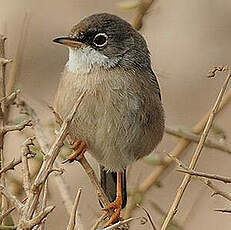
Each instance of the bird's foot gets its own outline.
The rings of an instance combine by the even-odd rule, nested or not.
[[[107,227],[114,223],[119,219],[121,210],[122,210],[122,196],[121,198],[120,196],[116,198],[116,200],[105,207],[104,210],[107,211],[113,210],[113,213],[110,218],[106,223],[104,226],[105,227]]]
[[[80,141],[78,140],[76,141],[75,141],[72,147],[72,148],[74,151],[72,154],[68,156],[68,157],[63,163],[69,162],[70,163],[74,161],[74,160],[78,160],[77,161],[81,159],[83,156],[86,150],[86,143],[84,141]]]

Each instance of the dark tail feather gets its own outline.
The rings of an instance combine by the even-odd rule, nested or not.
[[[101,185],[105,192],[110,202],[112,202],[115,200],[116,196],[117,173],[115,172],[109,172],[105,170],[103,166],[100,166],[100,173]],[[123,209],[126,205],[127,201],[127,197],[126,178],[126,171],[125,169],[122,173],[122,181],[121,179],[122,185],[122,207]]]

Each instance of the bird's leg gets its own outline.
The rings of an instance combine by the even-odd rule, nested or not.
[[[108,211],[112,209],[113,209],[114,213],[113,214],[105,225],[104,227],[107,227],[116,222],[120,216],[120,213],[122,209],[122,191],[121,176],[122,176],[121,172],[117,172],[117,192],[115,201],[111,203],[104,208],[104,210]]]
[[[80,157],[82,157],[86,150],[86,143],[83,141],[76,140],[73,145],[72,148],[75,151],[70,155],[68,156],[67,160],[64,161],[64,163],[69,162],[71,163],[72,162],[75,160],[78,160],[82,158]]]

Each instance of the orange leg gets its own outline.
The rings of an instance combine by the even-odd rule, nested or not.
[[[113,214],[105,225],[104,227],[107,227],[116,222],[120,216],[120,213],[122,209],[122,194],[121,177],[121,172],[117,172],[117,192],[115,201],[111,203],[103,209],[106,210],[108,210],[113,209],[114,213]]]
[[[70,163],[74,161],[74,160],[78,160],[82,158],[80,157],[82,157],[86,150],[86,143],[84,141],[80,141],[79,140],[75,141],[72,147],[74,151],[71,155],[67,156],[69,157],[62,163],[70,162]]]

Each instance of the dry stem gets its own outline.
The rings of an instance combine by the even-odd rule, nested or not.
[[[189,174],[192,176],[198,176],[210,179],[212,179],[224,182],[225,183],[231,183],[231,178],[226,177],[214,174],[210,174],[202,172],[194,171],[196,170],[184,169],[177,169],[177,171]]]
[[[78,190],[75,200],[74,199],[74,203],[72,209],[71,214],[67,228],[67,230],[74,230],[76,222],[75,220],[76,220],[77,209],[79,202],[81,193],[81,189]]]
[[[108,227],[101,229],[98,230],[109,230],[116,229],[121,226],[130,222],[134,220],[140,219],[142,217],[133,217],[135,218],[131,218],[120,221]]]
[[[166,127],[165,130],[166,133],[189,140],[193,142],[198,143],[200,139],[200,136],[193,133],[189,131],[184,130],[180,128],[178,128]],[[222,144],[214,140],[208,138],[205,142],[204,146],[207,147],[216,149],[227,153],[231,154],[231,149],[229,146],[225,145]]]
[[[134,16],[132,24],[134,28],[138,30],[142,27],[143,23],[143,19],[146,14],[148,10],[151,6],[154,1],[155,0],[140,0],[140,2],[135,16]]]
[[[229,72],[227,77],[219,94],[210,114],[207,122],[198,144],[195,151],[189,166],[189,169],[194,169],[198,160],[208,134],[221,102],[229,81],[231,77],[231,73]],[[177,193],[172,205],[166,218],[161,228],[161,230],[165,230],[173,217],[176,213],[177,212],[177,208],[179,204],[185,190],[190,180],[191,176],[189,174],[185,175],[183,180],[177,191]]]
[[[135,192],[131,197],[126,208],[126,210],[125,217],[128,218],[129,217],[136,206],[135,202],[134,201],[137,193],[138,194],[143,194],[149,190],[158,180],[166,171],[172,164],[174,161],[170,158],[167,155],[164,159],[165,164],[156,167],[150,175],[136,188]],[[186,139],[182,138],[171,152],[170,154],[176,157],[180,157],[186,148],[190,145],[191,141]],[[203,130],[208,119],[209,113],[211,112],[208,112],[192,129],[192,133],[198,134]],[[231,89],[229,89],[223,99],[218,109],[217,114],[221,111],[222,111],[224,107],[228,105],[229,102],[231,102]]]

